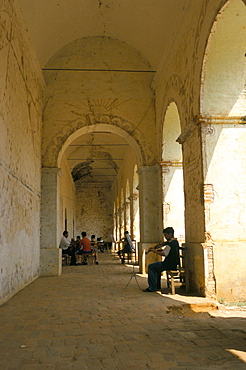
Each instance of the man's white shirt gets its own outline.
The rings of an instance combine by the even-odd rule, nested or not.
[[[60,243],[59,248],[62,248],[63,250],[67,249],[70,245],[70,242],[64,235],[61,239]]]

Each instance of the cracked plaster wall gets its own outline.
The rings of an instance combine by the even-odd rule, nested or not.
[[[0,303],[4,302],[38,276],[39,272],[40,224],[40,179],[41,157],[41,94],[43,86],[43,81],[31,48],[28,37],[22,24],[20,10],[15,6],[15,2],[5,0],[0,3],[0,92],[0,208],[0,221],[1,225],[0,236]]]
[[[112,234],[113,226],[112,224],[113,220],[113,210],[112,199],[109,187],[101,187],[97,185],[94,187],[87,188],[85,184],[86,184],[86,179],[84,184],[82,180],[76,181],[76,230],[75,234],[81,236],[81,231],[86,231],[89,238],[93,233],[96,237],[103,237],[104,240],[110,240],[109,235]]]

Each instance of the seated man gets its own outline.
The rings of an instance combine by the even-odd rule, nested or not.
[[[128,231],[126,231],[124,232],[125,236],[123,239],[124,240],[124,244],[123,249],[118,251],[117,253],[118,255],[121,259],[122,264],[126,263],[125,262],[124,254],[126,253],[129,254],[133,252],[132,247],[130,243],[131,241],[130,236]]]
[[[77,253],[81,255],[83,255],[84,258],[82,263],[83,265],[87,265],[88,263],[88,256],[86,255],[93,253],[93,251],[91,247],[91,241],[85,236],[87,235],[86,232],[82,232],[81,235],[82,235],[81,244],[81,248]],[[94,255],[95,257],[95,263],[98,264],[98,261],[96,259],[96,255]]]
[[[102,253],[104,253],[104,242],[102,238],[103,237],[99,237],[98,239],[97,237],[97,250]]]
[[[168,227],[163,230],[164,236],[167,242],[160,243],[155,247],[148,250],[152,252],[165,257],[164,261],[156,262],[149,264],[148,269],[148,281],[149,287],[143,291],[145,292],[153,292],[157,291],[160,287],[161,272],[169,270],[176,270],[179,263],[179,244],[176,238],[174,238],[174,230],[172,227]],[[163,247],[165,248],[160,248]]]
[[[66,254],[70,256],[71,256],[71,261],[70,265],[75,265],[77,264],[76,260],[76,256],[75,249],[72,245],[70,241],[67,239],[69,234],[68,235],[68,231],[64,231],[60,243],[59,248],[63,249],[62,250],[62,254]]]

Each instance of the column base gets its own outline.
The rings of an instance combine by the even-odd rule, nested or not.
[[[54,249],[41,249],[40,254],[40,276],[60,276],[62,271],[62,250],[57,248],[52,248]]]

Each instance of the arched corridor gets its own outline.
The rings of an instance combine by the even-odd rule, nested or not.
[[[156,369],[195,368],[199,369],[220,368],[241,369],[245,368],[245,331],[243,327],[246,313],[241,311],[230,313],[216,310],[214,302],[206,298],[178,295],[159,294],[155,293],[149,294],[141,292],[133,279],[125,290],[132,273],[132,266],[122,266],[116,257],[106,253],[100,255],[100,264],[84,266],[64,266],[63,274],[59,277],[50,277],[40,278],[13,298],[2,307],[0,313],[1,322],[0,333],[0,341],[1,365],[3,369],[42,369],[46,368],[59,369]],[[137,278],[142,288],[146,286],[146,278],[140,274]]]
[[[18,292],[41,276],[56,278],[62,274],[62,259],[59,242],[65,228],[72,239],[83,231],[109,242],[120,242],[127,228],[136,244],[140,273],[144,275],[149,263],[145,256],[146,248],[161,241],[163,227],[172,226],[175,230],[175,235],[186,249],[186,281],[187,293],[214,299],[220,302],[246,302],[245,278],[246,204],[245,130],[246,114],[245,74],[246,0],[175,0],[171,2],[162,0],[105,0],[63,1],[3,0],[0,5],[0,219],[0,304],[5,303]]]

